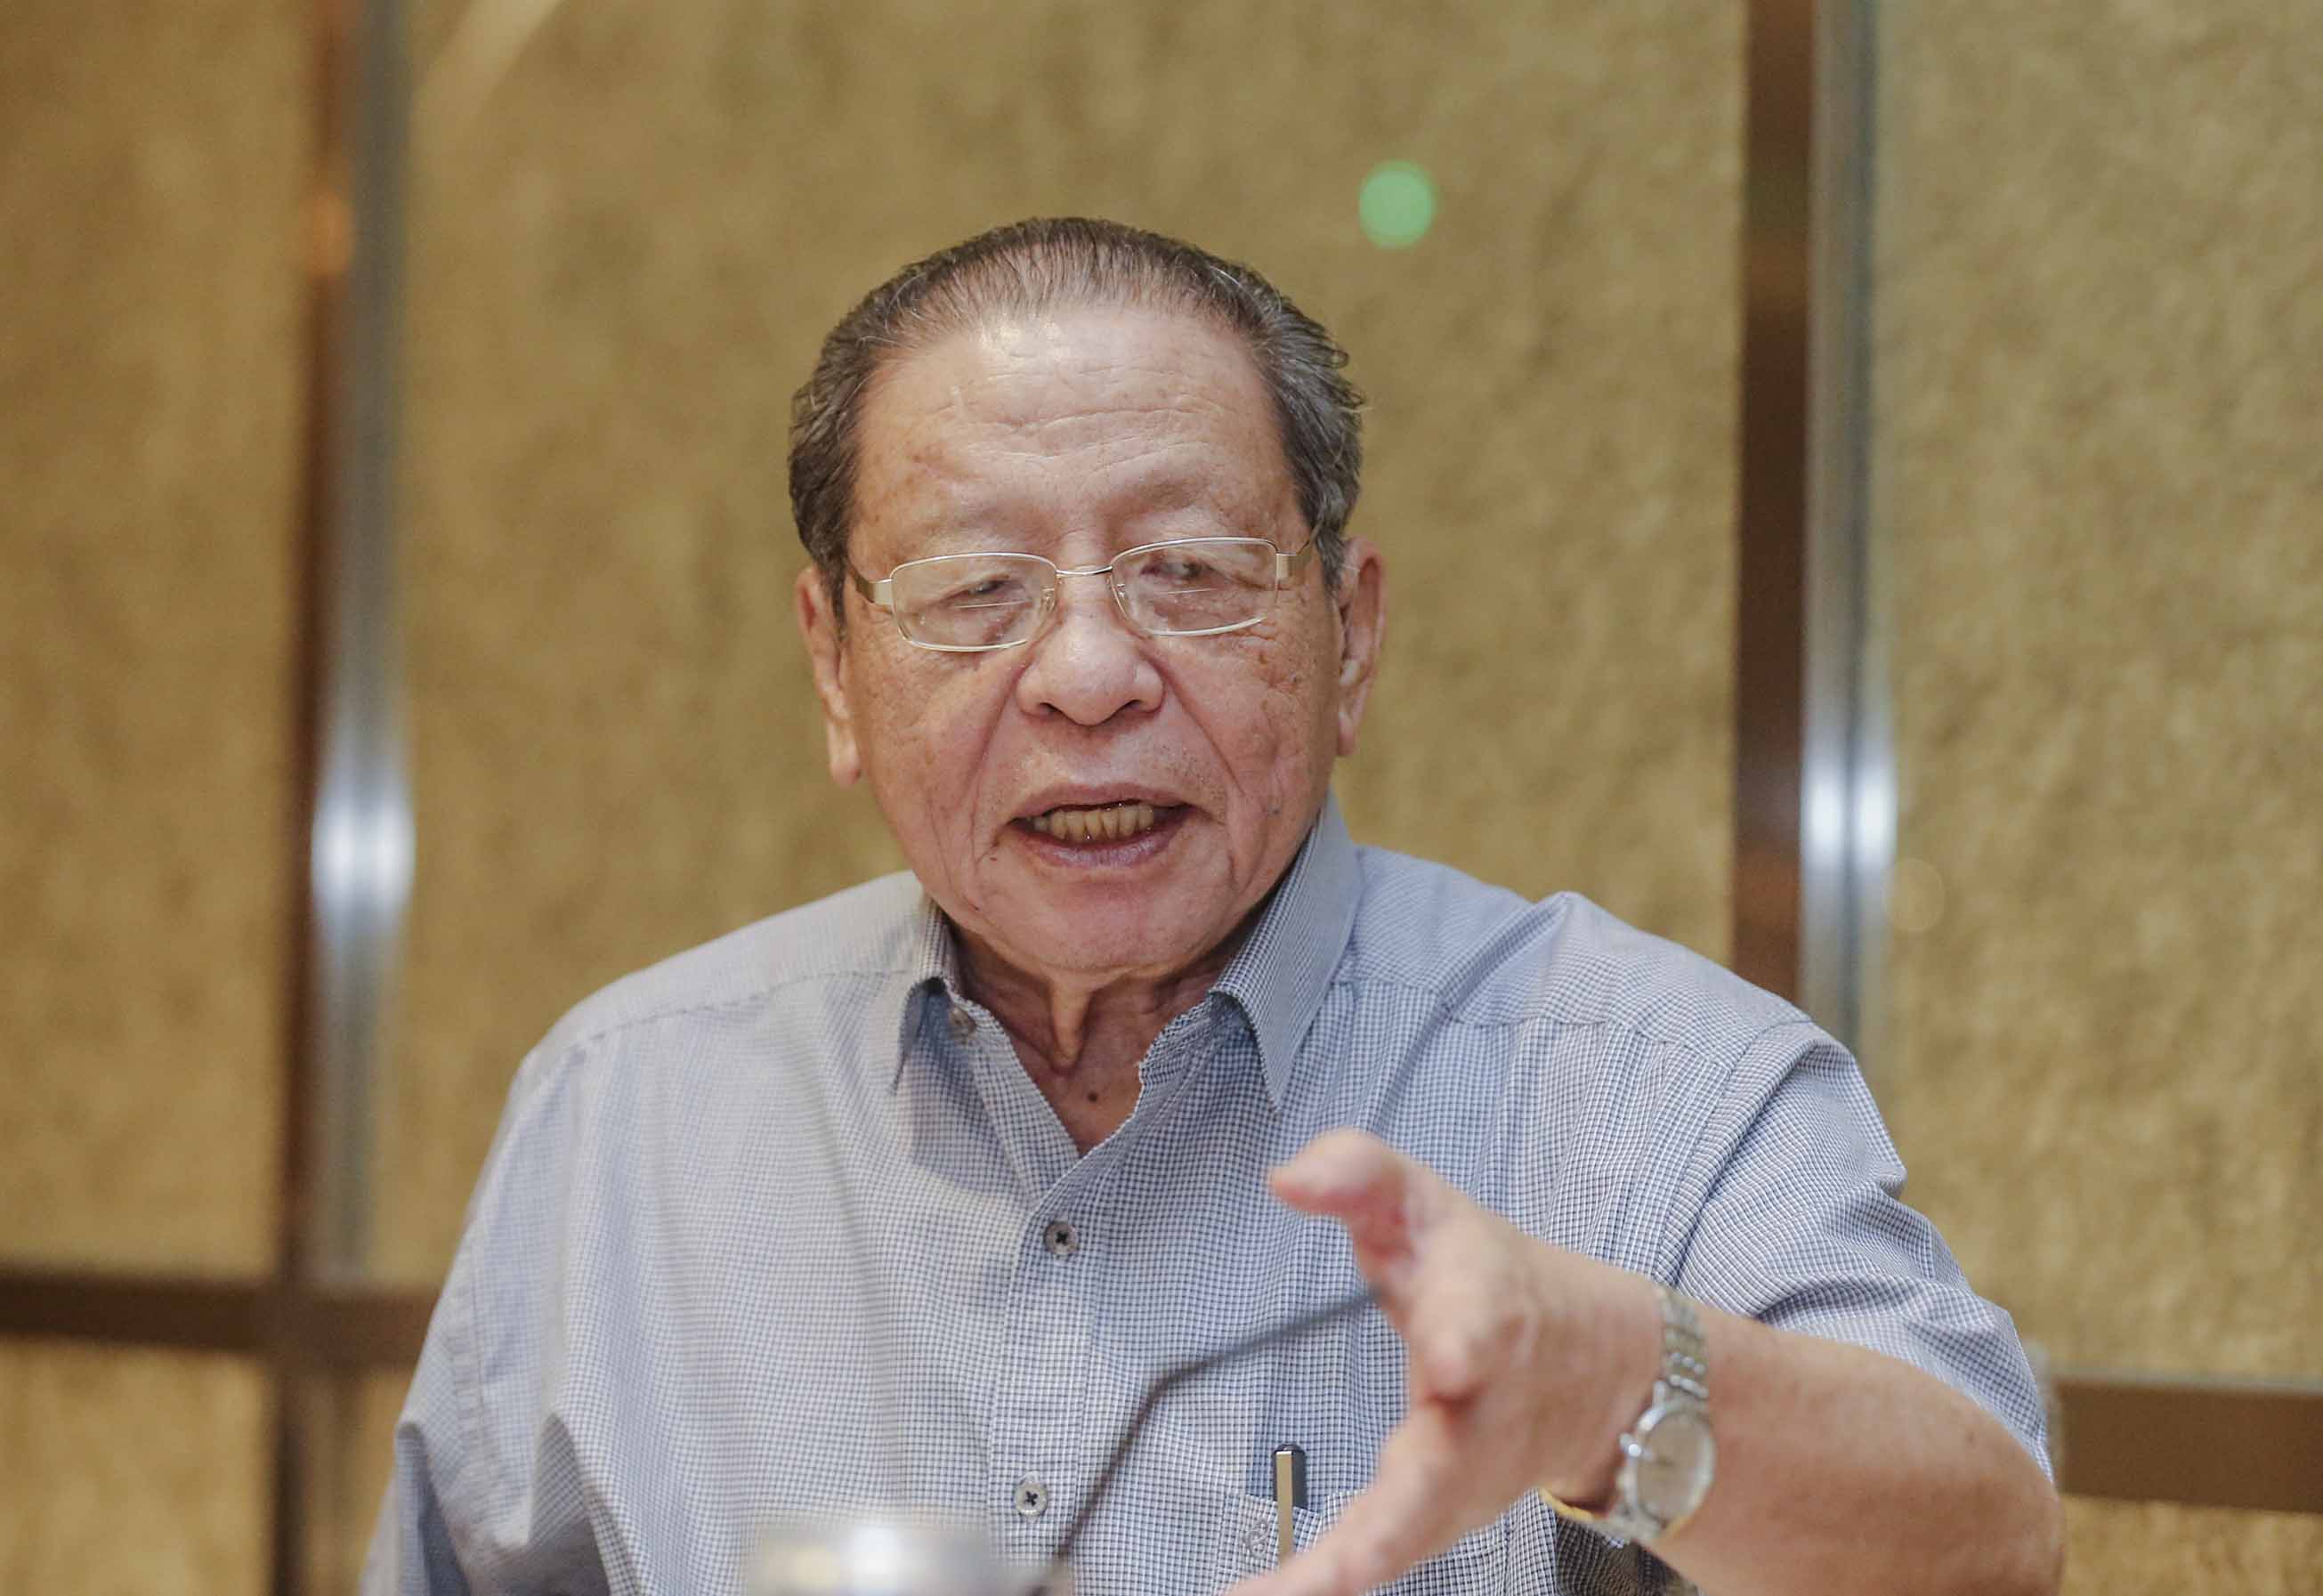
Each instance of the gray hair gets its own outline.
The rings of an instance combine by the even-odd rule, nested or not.
[[[995,316],[1032,315],[1068,306],[1103,306],[1178,311],[1208,318],[1244,339],[1274,407],[1287,465],[1329,584],[1339,581],[1346,524],[1360,491],[1362,397],[1342,373],[1347,356],[1328,333],[1253,270],[1171,238],[1099,219],[1033,219],[996,228],[907,266],[851,308],[823,341],[813,374],[792,399],[788,482],[798,536],[829,585],[835,609],[841,616],[862,412],[867,394],[886,363]]]

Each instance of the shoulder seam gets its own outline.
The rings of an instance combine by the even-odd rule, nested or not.
[[[1330,986],[1382,988],[1429,1001],[1446,1022],[1479,1032],[1505,1031],[1525,1026],[1545,1025],[1559,1030],[1613,1030],[1648,1042],[1685,1045],[1698,1052],[1705,1050],[1679,1032],[1662,1032],[1608,1017],[1584,1018],[1551,1014],[1526,1014],[1505,1020],[1476,1019],[1454,1009],[1442,991],[1436,986],[1381,977],[1359,978],[1335,975]],[[1749,1032],[1733,1050],[1736,1059],[1768,1035],[1790,1025],[1814,1029],[1813,1019],[1802,1016],[1774,1021]]]
[[[1744,1061],[1768,1039],[1786,1029],[1802,1029],[1812,1033],[1820,1030],[1809,1017],[1771,1023],[1750,1033],[1739,1046],[1733,1049],[1716,1088],[1717,1100],[1724,1100]],[[1691,1145],[1676,1166],[1680,1176],[1679,1192],[1685,1192],[1686,1182],[1699,1164],[1711,1136],[1719,1125],[1715,1105],[1705,1114]],[[1666,1206],[1655,1230],[1657,1263],[1673,1238],[1670,1232],[1676,1215]],[[1765,1109],[1763,1101],[1752,1109],[1753,1119]],[[1678,1260],[1670,1265],[1674,1275]],[[1675,1278],[1663,1283],[1676,1286]]]
[[[866,980],[911,974],[914,966],[803,973],[771,981],[727,996],[669,1005],[623,1017],[570,1039],[560,1045],[560,1052],[587,1047],[640,1026],[746,1005],[794,986],[819,982]]]

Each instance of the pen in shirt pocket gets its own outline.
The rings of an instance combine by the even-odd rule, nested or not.
[[[1272,1454],[1272,1485],[1276,1508],[1278,1536],[1278,1562],[1287,1562],[1295,1551],[1295,1509],[1307,1507],[1307,1455],[1301,1447],[1292,1443],[1278,1446]]]

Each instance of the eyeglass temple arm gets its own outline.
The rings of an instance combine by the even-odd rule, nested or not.
[[[1068,1566],[1071,1550],[1116,1474],[1131,1445],[1161,1399],[1185,1380],[1219,1364],[1229,1362],[1275,1343],[1296,1338],[1335,1320],[1364,1309],[1374,1302],[1373,1291],[1367,1287],[1290,1322],[1261,1332],[1166,1370],[1150,1387],[1119,1436],[1083,1503],[1058,1545],[1053,1563]],[[1278,555],[1279,559],[1296,559],[1299,555]]]

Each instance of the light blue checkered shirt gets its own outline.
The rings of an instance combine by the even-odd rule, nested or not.
[[[991,1015],[964,993],[949,930],[910,876],[892,876],[762,922],[618,983],[574,1009],[524,1063],[476,1194],[397,1435],[393,1478],[365,1577],[369,1592],[617,1591],[721,1596],[739,1591],[755,1527],[796,1511],[926,1507],[978,1517],[1005,1554],[1033,1561],[1052,1551],[1147,1382],[1169,1364],[1309,1310],[1360,1284],[1344,1232],[1274,1203],[1262,1174],[1327,1128],[1360,1125],[1422,1160],[1536,1237],[1650,1275],[1723,1308],[1894,1354],[1964,1390],[2042,1454],[2041,1405],[2008,1317],[1971,1293],[1933,1227],[1894,1198],[1904,1170],[1852,1060],[1792,1007],[1568,894],[1534,905],[1440,867],[1353,845],[1332,805],[1222,979],[1153,1042],[1127,1124],[1079,1156]],[[1361,1489],[1405,1403],[1400,1344],[1375,1311],[1197,1378],[1161,1406],[1074,1554],[1083,1596],[1209,1592],[1274,1560],[1270,1453],[1295,1441],[1310,1459],[1303,1546]],[[1650,1556],[1559,1520],[1535,1496],[1399,1582],[1406,1591],[1648,1591],[1668,1577]]]

